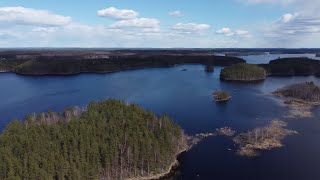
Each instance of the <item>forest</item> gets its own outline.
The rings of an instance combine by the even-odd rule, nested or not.
[[[241,81],[251,81],[264,80],[266,77],[266,71],[262,68],[256,65],[243,63],[239,63],[225,68],[221,71],[220,78],[220,79],[224,80]]]
[[[106,100],[98,102],[92,102],[85,108],[66,108],[63,113],[50,112],[27,115],[24,121],[15,120],[9,124],[0,137],[0,179],[121,179],[137,177],[144,177],[156,174],[161,173],[175,160],[176,156],[182,149],[186,148],[186,137],[181,128],[172,121],[168,115],[157,116],[153,113],[145,110],[134,104],[129,105],[117,100]]]
[[[67,57],[63,56],[40,56],[24,59],[17,59],[11,56],[4,59],[0,59],[0,70],[2,69],[8,72],[12,72],[23,75],[69,75],[83,73],[102,73],[115,72],[125,70],[148,68],[153,68],[170,67],[182,64],[195,64],[225,66],[231,65],[236,63],[245,62],[243,59],[235,57],[230,57],[207,55],[120,55],[118,56],[111,56],[107,58],[88,59],[84,56],[71,56]],[[11,57],[13,59],[7,59]]]
[[[273,60],[268,64],[260,64],[259,66],[263,67],[268,72],[266,73],[270,76],[307,76],[311,75],[320,76],[320,61],[307,58],[280,58],[278,59]]]

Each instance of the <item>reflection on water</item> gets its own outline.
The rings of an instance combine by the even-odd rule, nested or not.
[[[206,73],[202,65],[184,65],[165,69],[148,69],[99,75],[93,74],[86,74],[62,77],[55,76],[33,77],[18,76],[13,74],[0,74],[1,87],[0,92],[0,125],[1,131],[11,119],[23,117],[26,113],[51,110],[60,111],[66,106],[76,105],[83,106],[93,100],[99,100],[109,98],[115,98],[131,103],[137,103],[159,114],[164,113],[169,113],[179,125],[183,127],[188,134],[213,131],[220,127],[229,126],[240,132],[246,131],[259,126],[263,126],[274,119],[283,117],[287,110],[278,100],[269,94],[276,89],[288,84],[313,80],[320,85],[320,79],[313,77],[270,77],[263,82],[250,84],[223,82],[219,80],[220,67],[216,67],[214,74]],[[185,154],[181,159],[181,166],[173,178],[178,179],[240,179],[255,180],[259,179],[272,180],[284,179],[297,180],[303,179],[310,180],[320,179],[320,155],[320,122],[318,118],[320,114],[320,110],[315,108],[315,118],[303,120],[286,120],[289,124],[289,128],[299,131],[299,135],[285,139],[286,147],[262,153],[261,157],[251,158],[240,157],[235,154],[236,147],[231,140],[223,137],[210,137]],[[210,95],[212,91],[221,89],[229,91],[233,97],[231,101],[225,104],[216,104]],[[255,55],[246,58],[256,59]],[[257,61],[265,61],[264,57]]]

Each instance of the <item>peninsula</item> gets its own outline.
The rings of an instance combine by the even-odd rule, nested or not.
[[[9,124],[0,137],[0,179],[113,179],[148,179],[159,178],[171,172],[172,168],[177,165],[177,156],[186,151],[199,142],[204,138],[215,135],[213,133],[199,134],[192,136],[187,136],[180,127],[173,122],[169,116],[157,116],[151,112],[145,110],[135,104],[129,105],[117,100],[106,100],[98,102],[92,102],[85,108],[74,107],[65,109],[63,113],[50,112],[27,115],[23,121],[13,121]]]

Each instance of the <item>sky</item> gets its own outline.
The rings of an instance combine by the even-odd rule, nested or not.
[[[15,47],[77,47],[134,48],[319,48],[320,36],[320,0],[184,0],[64,0],[0,0],[0,47],[4,48]]]

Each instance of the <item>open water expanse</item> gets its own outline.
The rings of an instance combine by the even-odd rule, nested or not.
[[[293,83],[308,81],[313,81],[319,85],[320,79],[313,77],[268,77],[264,82],[247,84],[219,81],[219,75],[222,67],[215,67],[214,73],[205,73],[203,65],[183,65],[170,68],[161,68],[137,70],[106,74],[84,74],[73,76],[21,76],[10,73],[0,74],[0,131],[14,118],[21,118],[28,113],[52,110],[61,112],[65,106],[84,106],[93,100],[100,100],[110,98],[119,99],[129,103],[136,103],[158,114],[167,113],[190,135],[202,132],[214,132],[216,128],[227,126],[234,128],[238,133],[244,132],[268,124],[271,120],[278,119],[288,122],[288,128],[298,131],[298,135],[290,136],[284,140],[285,147],[263,152],[259,157],[251,158],[241,157],[236,154],[237,147],[233,144],[232,140],[224,137],[211,137],[203,141],[181,157],[181,165],[172,179],[203,179],[232,180],[236,179],[255,180],[320,180],[320,108],[313,109],[314,117],[306,119],[285,119],[288,109],[282,105],[282,101],[271,94],[274,90]],[[232,100],[224,104],[216,104],[210,95],[213,90],[228,90],[232,96]],[[242,57],[250,63],[265,63],[278,57],[285,57],[293,55],[260,55],[261,56],[248,56]],[[315,55],[306,55],[311,58]],[[295,56],[307,56],[305,55],[294,55]]]

